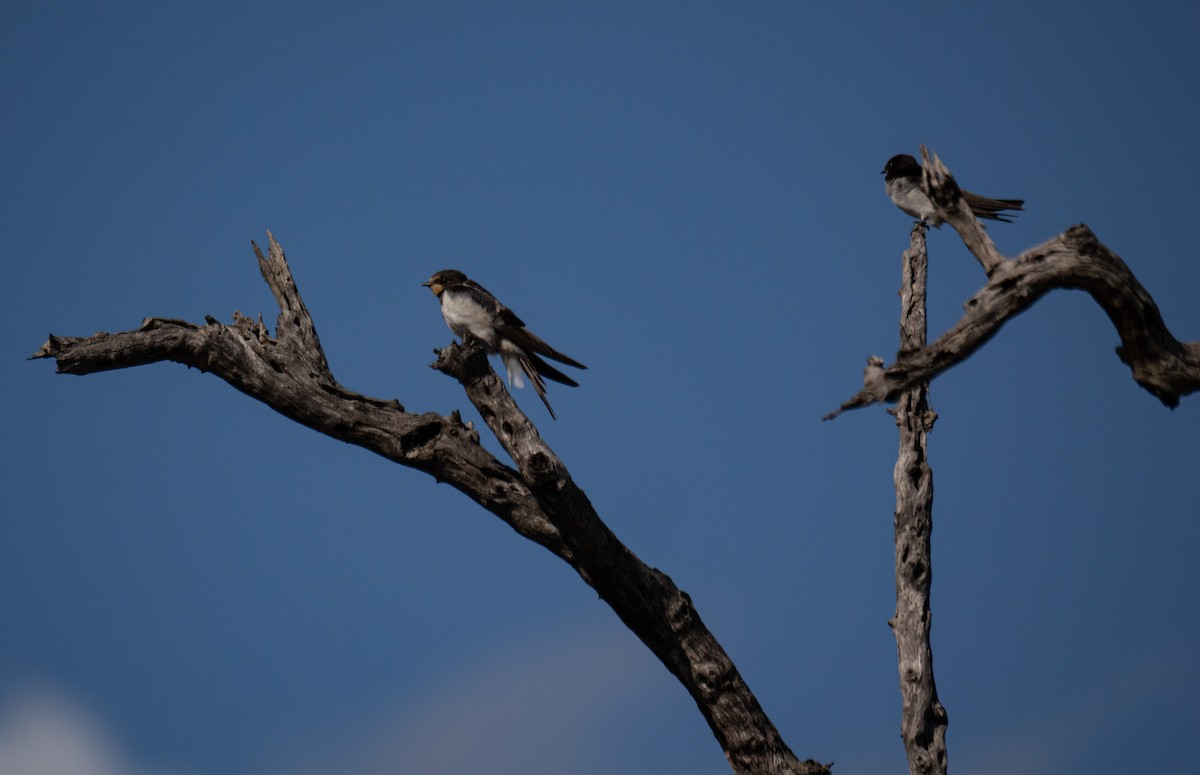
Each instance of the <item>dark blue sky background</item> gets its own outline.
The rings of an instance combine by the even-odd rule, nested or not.
[[[3,185],[0,383],[6,408],[0,553],[0,772],[167,775],[322,773],[725,773],[728,765],[688,696],[570,569],[444,485],[293,424],[208,375],[167,364],[74,379],[27,360],[51,331],[62,336],[136,328],[144,317],[277,315],[248,245],[272,230],[284,247],[335,374],[348,388],[426,411],[474,413],[456,383],[426,367],[451,337],[422,281],[438,268],[457,267],[486,285],[552,344],[589,365],[575,391],[551,385],[555,424],[528,390],[517,396],[619,537],[688,592],[794,750],[848,773],[903,772],[892,614],[895,424],[879,407],[819,422],[859,387],[866,356],[896,352],[900,259],[911,221],[886,201],[879,172],[888,157],[929,144],[972,191],[1028,200],[1018,223],[990,227],[1001,250],[1013,255],[1083,221],[1130,265],[1180,339],[1200,339],[1200,267],[1193,238],[1200,128],[1200,12],[1194,4],[734,3],[116,3],[12,2],[0,10],[0,155]],[[952,770],[991,775],[1185,773],[1199,757],[1200,421],[1194,396],[1172,413],[1136,386],[1114,353],[1116,332],[1086,295],[1053,293],[933,387],[935,500],[933,642]],[[950,326],[985,278],[948,228],[931,234],[930,336]]]

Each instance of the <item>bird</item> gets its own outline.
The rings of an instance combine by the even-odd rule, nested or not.
[[[429,288],[439,300],[443,318],[453,333],[462,338],[464,344],[477,341],[489,354],[499,354],[505,366],[509,384],[524,388],[523,372],[553,419],[558,419],[545,395],[545,379],[573,387],[579,386],[576,381],[545,361],[542,356],[579,369],[588,367],[551,347],[539,337],[528,330],[521,319],[487,290],[458,270],[446,269],[437,272],[421,285]]]
[[[931,226],[938,227],[944,222],[921,185],[922,169],[914,157],[901,153],[889,159],[882,172],[885,177],[885,188],[891,201],[905,213]],[[1024,200],[1014,199],[991,199],[963,190],[962,194],[973,214],[977,217],[1004,222],[1011,222],[1012,215],[1003,211],[1010,210],[1021,210]]]

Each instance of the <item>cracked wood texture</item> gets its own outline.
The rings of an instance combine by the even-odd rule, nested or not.
[[[54,358],[59,373],[82,375],[170,360],[210,373],[289,418],[340,441],[357,445],[449,484],[528,538],[568,562],[679,680],[694,699],[735,772],[741,775],[819,775],[830,768],[813,760],[801,761],[791,752],[712,633],[705,627],[687,594],[676,587],[667,575],[641,562],[602,522],[588,499],[513,400],[479,348],[454,345],[442,350],[434,367],[457,379],[516,465],[514,470],[480,446],[478,433],[455,412],[448,417],[407,412],[399,402],[368,397],[346,389],[332,375],[311,317],[297,290],[281,247],[270,234],[267,256],[254,246],[260,270],[281,309],[273,338],[262,323],[236,313],[230,326],[209,318],[204,326],[173,319],[150,318],[137,330],[81,338],[51,336],[33,358]]]
[[[930,636],[931,619],[930,596],[932,576],[932,524],[933,478],[927,455],[927,439],[937,417],[928,402],[928,385],[921,382],[901,392],[893,413],[899,430],[899,450],[894,472],[896,507],[894,515],[896,611],[889,623],[896,639],[902,703],[901,731],[911,775],[946,775],[947,757],[945,738],[948,717],[936,694]],[[903,255],[901,298],[900,351],[905,352],[922,349],[926,342],[926,292],[928,263],[924,226],[919,223],[913,227],[909,249]]]
[[[924,162],[923,183],[945,220],[952,225],[984,268],[988,278],[986,285],[966,303],[963,317],[931,345],[900,351],[894,363],[884,368],[874,363],[867,369],[863,389],[824,419],[832,419],[842,412],[879,403],[894,403],[909,388],[929,381],[968,358],[1000,331],[1004,324],[1054,289],[1085,290],[1105,311],[1121,339],[1115,353],[1131,370],[1134,381],[1168,407],[1175,408],[1183,397],[1200,390],[1200,342],[1180,342],[1169,332],[1153,299],[1122,260],[1099,241],[1087,226],[1079,224],[1062,234],[1011,259],[1000,256],[990,238],[962,200],[957,184],[940,160],[922,148]]]

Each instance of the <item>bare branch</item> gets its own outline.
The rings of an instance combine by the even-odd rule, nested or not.
[[[927,439],[937,417],[928,402],[928,385],[921,382],[902,392],[894,413],[899,431],[899,448],[894,474],[897,507],[894,514],[896,611],[890,622],[897,644],[902,706],[901,733],[912,775],[945,775],[947,770],[946,729],[949,720],[936,692],[930,635],[931,621],[930,595],[932,579],[932,528],[933,478],[927,452]],[[920,350],[926,343],[926,283],[928,265],[924,226],[919,223],[912,230],[910,247],[903,256],[901,296],[901,351]]]
[[[372,398],[345,389],[332,377],[308,312],[301,301],[281,250],[272,236],[268,261],[256,250],[264,276],[283,304],[278,338],[271,338],[263,325],[236,312],[232,325],[223,325],[210,318],[204,327],[174,319],[149,318],[138,329],[115,334],[99,333],[87,338],[52,336],[32,358],[55,358],[58,373],[83,375],[169,360],[210,373],[287,417],[333,438],[368,449],[390,460],[427,473],[463,492],[509,524],[514,530],[568,560],[570,553],[519,473],[499,461],[479,444],[479,435],[455,413],[450,416],[406,413],[398,401]]]
[[[459,380],[470,398],[543,504],[550,519],[571,549],[573,567],[689,691],[717,738],[735,772],[824,773],[828,768],[813,761],[799,762],[790,751],[723,649],[701,620],[690,599],[666,574],[643,563],[603,523],[585,493],[574,483],[568,470],[513,400],[479,348],[453,345],[443,350],[433,367]]]
[[[714,637],[703,624],[689,597],[661,572],[642,563],[605,527],[587,498],[512,399],[480,349],[453,345],[442,351],[436,367],[459,380],[520,470],[505,465],[480,446],[478,433],[457,415],[409,414],[397,401],[376,399],[346,389],[332,376],[310,315],[300,297],[281,249],[272,236],[266,258],[255,246],[261,272],[281,307],[275,339],[261,323],[235,313],[234,323],[225,326],[210,318],[204,327],[171,319],[147,319],[138,330],[80,338],[50,337],[33,358],[55,358],[59,372],[79,375],[170,360],[211,373],[284,415],[326,435],[362,447],[448,483],[575,568],[690,692],[736,771],[748,775],[815,775],[829,768],[814,761],[800,761],[790,751]]]
[[[1200,390],[1200,342],[1179,342],[1168,330],[1152,297],[1139,283],[1127,265],[1082,224],[993,268],[986,285],[965,304],[965,313],[958,323],[927,348],[900,353],[893,364],[883,369],[868,369],[861,391],[824,419],[832,419],[842,412],[874,404],[895,402],[904,390],[932,379],[970,356],[997,333],[1007,321],[1027,309],[1051,289],[1074,289],[1087,291],[1106,312],[1122,341],[1117,356],[1130,367],[1135,381],[1171,409],[1178,405],[1182,397]],[[961,217],[945,214],[952,224]]]
[[[277,336],[281,339],[288,339],[298,350],[303,352],[314,369],[314,376],[331,384],[335,384],[318,337],[310,314],[300,296],[282,249],[268,230],[269,250],[266,258],[256,244],[251,243],[259,264],[260,272],[270,288],[280,308],[276,329]]]

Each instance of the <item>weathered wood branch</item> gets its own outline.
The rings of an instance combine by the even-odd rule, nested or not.
[[[499,461],[478,443],[478,434],[455,413],[448,417],[406,413],[398,401],[374,399],[343,388],[332,376],[309,315],[297,291],[281,249],[272,237],[268,259],[254,246],[263,276],[281,304],[275,339],[270,337],[263,323],[235,313],[233,325],[223,325],[211,318],[202,326],[175,319],[147,318],[139,329],[114,334],[100,333],[84,338],[50,336],[33,358],[55,358],[58,373],[82,375],[170,360],[210,373],[287,417],[331,437],[360,446],[393,461],[433,475],[471,497],[523,535],[566,559],[570,553],[519,473]]]
[[[134,331],[77,338],[51,336],[33,358],[55,358],[58,372],[80,375],[165,361],[177,362],[213,374],[280,413],[319,432],[366,449],[452,485],[515,529],[569,563],[682,683],[697,703],[735,772],[747,775],[815,775],[829,772],[827,765],[800,760],[790,751],[711,632],[703,625],[688,596],[664,574],[644,564],[609,531],[567,470],[517,406],[479,348],[452,345],[443,350],[435,367],[459,380],[518,468],[501,463],[480,445],[478,433],[455,412],[450,417],[406,412],[399,402],[368,397],[344,388],[333,378],[310,315],[299,294],[280,245],[271,236],[267,257],[255,246],[261,272],[281,308],[274,339],[263,324],[236,313],[230,326],[209,318],[203,326],[179,320],[151,318]]]
[[[704,625],[689,596],[664,573],[643,563],[609,530],[556,454],[545,444],[537,430],[517,405],[479,348],[453,345],[443,350],[434,367],[460,381],[467,394],[546,509],[546,514],[570,547],[573,567],[689,691],[717,738],[735,772],[823,773],[829,769],[813,761],[800,762],[790,751],[725,652]]]
[[[947,207],[947,190],[958,191],[957,185],[935,156],[931,163],[926,156],[926,178],[931,180],[930,197],[942,209],[941,213],[988,272],[988,283],[965,304],[965,313],[958,323],[927,347],[900,352],[893,364],[884,368],[871,368],[866,371],[863,389],[824,419],[832,419],[844,411],[881,403],[894,403],[906,389],[925,383],[968,358],[1002,329],[1003,325],[1054,289],[1073,289],[1087,291],[1109,317],[1121,339],[1116,355],[1130,367],[1134,381],[1171,409],[1178,405],[1182,397],[1200,390],[1200,342],[1180,342],[1169,332],[1153,299],[1122,260],[1099,241],[1087,226],[1081,224],[1011,260],[1000,257],[990,239],[964,203]]]
[[[896,639],[902,703],[901,731],[911,775],[945,775],[947,768],[946,729],[949,719],[937,696],[930,636],[931,618],[933,476],[927,453],[927,439],[937,417],[928,401],[928,384],[920,383],[902,391],[894,413],[899,432],[899,450],[894,472],[896,507],[894,515],[896,611],[889,623]],[[924,225],[918,224],[913,227],[909,249],[904,253],[901,292],[900,351],[920,350],[926,342],[926,293],[928,262]]]

